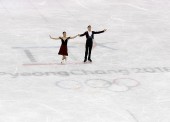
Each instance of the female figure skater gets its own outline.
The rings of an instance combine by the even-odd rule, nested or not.
[[[68,54],[67,43],[69,39],[73,39],[77,37],[78,35],[72,37],[68,37],[67,38],[66,33],[64,30],[63,35],[63,37],[54,38],[49,35],[51,39],[57,40],[61,39],[61,44],[60,49],[58,53],[60,55],[62,55],[62,59],[61,63],[64,63],[64,59],[66,63],[66,58],[67,60],[66,56],[68,56]]]

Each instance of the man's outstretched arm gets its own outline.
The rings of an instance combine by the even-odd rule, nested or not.
[[[78,34],[80,37],[85,36],[86,32],[82,33],[84,34]]]
[[[102,33],[106,31],[106,29],[102,30],[104,31],[93,31],[94,34],[98,34]]]

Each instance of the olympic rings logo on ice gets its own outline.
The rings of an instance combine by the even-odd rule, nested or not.
[[[131,78],[117,78],[112,80],[98,79],[90,79],[83,81],[85,82],[81,82],[74,80],[67,80],[59,81],[55,84],[59,87],[63,89],[68,89],[73,90],[83,88],[85,86],[87,86],[89,88],[98,89],[102,89],[114,92],[123,92],[128,91],[140,85],[139,81],[136,80]]]

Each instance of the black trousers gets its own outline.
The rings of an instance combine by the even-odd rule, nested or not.
[[[85,57],[84,57],[86,60],[88,55],[88,59],[91,59],[91,53],[93,45],[93,41],[94,40],[90,39],[86,41],[85,50]]]

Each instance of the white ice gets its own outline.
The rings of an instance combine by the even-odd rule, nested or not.
[[[170,0],[0,0],[0,122],[170,122]],[[95,36],[94,44],[92,52],[92,57],[93,63],[83,64],[86,37],[79,37],[69,41],[68,46],[69,54],[67,63],[63,65],[60,64],[61,58],[57,53],[61,44],[60,40],[50,40],[49,34],[55,37],[62,36],[62,32],[66,31],[68,36],[72,36],[86,32],[88,24],[92,25],[92,29],[96,31],[107,29],[107,32]]]

